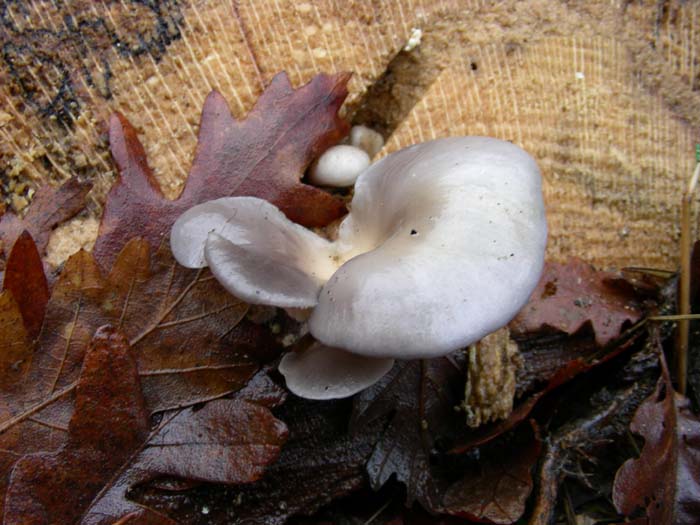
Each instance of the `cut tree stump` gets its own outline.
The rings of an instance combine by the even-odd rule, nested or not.
[[[6,205],[21,211],[37,187],[75,177],[95,182],[88,211],[57,231],[49,248],[54,264],[94,237],[103,199],[116,174],[105,137],[105,119],[114,109],[123,112],[139,130],[155,174],[170,197],[178,194],[192,159],[201,105],[211,88],[222,92],[236,117],[244,116],[274,74],[284,69],[297,87],[319,72],[353,71],[345,113],[353,123],[364,123],[382,132],[388,140],[382,155],[415,142],[455,134],[489,135],[513,141],[531,152],[542,168],[551,235],[548,256],[558,260],[574,253],[600,266],[646,265],[663,268],[676,268],[680,195],[695,163],[694,149],[700,127],[700,7],[697,1],[523,1],[431,0],[353,1],[325,0],[302,2],[292,0],[107,2],[82,1],[4,1],[0,6],[0,29],[3,44],[0,65],[0,181]]]

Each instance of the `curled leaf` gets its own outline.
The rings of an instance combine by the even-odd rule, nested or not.
[[[613,500],[618,511],[627,516],[644,509],[649,524],[689,525],[696,523],[700,514],[700,418],[691,412],[689,400],[674,391],[663,355],[659,354],[662,361],[662,373],[655,391],[638,407],[629,429],[646,439],[639,458],[627,460],[617,472],[613,489]]]

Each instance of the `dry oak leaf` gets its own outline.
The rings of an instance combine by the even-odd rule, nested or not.
[[[269,409],[242,398],[215,400],[198,410],[182,409],[166,412],[152,430],[149,424],[149,412],[140,389],[139,375],[126,338],[111,326],[99,328],[86,353],[76,390],[75,410],[68,427],[68,438],[64,446],[56,452],[28,455],[18,461],[12,473],[5,512],[5,524],[35,523],[60,524],[78,523],[91,524],[114,523],[120,520],[127,523],[168,523],[169,518],[127,499],[127,491],[132,486],[164,475],[223,483],[249,483],[261,477],[265,466],[276,459],[287,434],[286,425],[273,417]]]
[[[4,279],[5,290],[0,293],[0,516],[2,514],[9,472],[17,459],[24,454],[53,449],[61,444],[65,428],[72,412],[72,402],[63,396],[57,382],[59,374],[41,368],[55,366],[48,347],[45,352],[35,352],[35,334],[30,333],[23,315],[27,308],[45,311],[47,303],[32,306],[31,302],[37,295],[32,286],[23,286],[24,275],[45,282],[43,266],[31,237],[27,235],[20,238],[11,251],[8,261],[8,271]],[[70,374],[70,365],[64,370]],[[59,392],[53,398],[51,392]]]
[[[617,472],[613,488],[613,502],[620,513],[629,516],[643,508],[646,512],[646,523],[653,525],[697,525],[700,514],[700,418],[692,412],[688,399],[674,391],[666,364],[660,349],[662,372],[655,391],[639,407],[630,425],[630,430],[642,436],[646,440],[639,458],[627,460]]]
[[[625,323],[634,323],[642,317],[642,311],[633,291],[618,274],[596,270],[589,264],[577,258],[571,258],[567,263],[547,262],[540,280],[528,303],[510,324],[511,330],[515,335],[538,331],[546,326],[562,331],[570,335],[576,332],[586,323],[591,322],[598,345],[605,345],[619,335]]]
[[[367,470],[372,488],[377,490],[393,476],[406,485],[406,503],[409,507],[417,499],[427,510],[440,512],[444,487],[442,481],[433,475],[431,456],[438,440],[452,434],[464,425],[463,418],[454,411],[464,397],[465,373],[451,355],[442,358],[397,362],[384,378],[355,397],[351,427],[358,431],[381,418],[389,417],[389,421],[381,437],[377,442],[367,463]]]
[[[8,211],[0,217],[0,253],[5,252],[5,257],[17,239],[25,230],[29,232],[35,241],[40,255],[44,255],[51,231],[58,225],[74,216],[83,209],[86,197],[91,188],[91,183],[81,182],[74,178],[69,180],[59,187],[45,186],[39,189],[22,219]]]
[[[527,501],[533,489],[532,469],[537,463],[542,447],[534,422],[532,430],[525,428],[507,440],[500,440],[484,448],[469,466],[464,469],[464,476],[448,488],[443,499],[443,511],[449,514],[463,517],[480,522],[493,523],[505,525],[515,523],[524,514]]]
[[[189,405],[220,397],[243,388],[259,368],[254,351],[270,352],[270,341],[263,339],[251,345],[245,323],[241,321],[248,307],[228,294],[206,270],[189,270],[177,265],[165,247],[151,257],[148,243],[138,239],[130,242],[120,254],[111,272],[105,277],[90,254],[81,251],[68,260],[54,285],[46,310],[43,327],[33,343],[22,323],[17,299],[7,290],[0,297],[0,462],[0,502],[4,501],[4,486],[13,463],[24,454],[56,450],[66,441],[68,423],[73,413],[74,391],[87,347],[97,327],[110,323],[119,327],[129,340],[138,368],[143,396],[149,413]]]
[[[110,146],[121,176],[108,195],[94,251],[101,264],[108,266],[127,241],[136,236],[145,238],[153,248],[159,246],[180,214],[198,203],[227,196],[253,196],[268,200],[277,206],[292,220],[306,226],[323,226],[345,214],[345,206],[341,200],[316,188],[303,184],[299,180],[308,164],[323,151],[347,133],[347,124],[336,114],[347,93],[346,85],[350,74],[318,75],[300,89],[293,89],[286,74],[281,73],[275,76],[245,120],[239,121],[233,118],[223,97],[217,92],[210,93],[205,102],[201,117],[195,158],[181,195],[175,201],[165,198],[147,163],[145,152],[134,129],[122,115],[114,114],[110,121]]]
[[[363,428],[361,432],[347,433],[347,422],[352,407],[351,400],[311,401],[292,396],[275,412],[275,416],[288,424],[289,436],[277,461],[268,466],[262,478],[255,483],[235,486],[203,486],[184,492],[174,492],[152,487],[139,499],[169,514],[178,522],[207,525],[219,524],[234,525],[282,525],[293,515],[312,515],[320,508],[366,485],[365,463],[382,431],[384,419]],[[205,516],[200,510],[205,507],[210,510]]]

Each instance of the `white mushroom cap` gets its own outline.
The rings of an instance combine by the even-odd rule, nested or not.
[[[541,188],[541,178],[536,163],[525,151],[508,142],[482,136],[443,139],[412,146],[382,159],[365,171],[357,181],[350,213],[340,226],[338,243],[347,262],[326,282],[309,322],[310,332],[323,343],[371,357],[419,358],[442,355],[468,345],[508,323],[528,299],[542,272],[547,232]]]
[[[348,397],[367,388],[383,377],[393,367],[394,359],[370,359],[335,348],[327,347],[315,341],[309,348],[299,352],[291,352],[284,355],[277,369],[284,375],[288,387],[291,392],[306,399],[324,400]]]
[[[171,231],[171,249],[177,261],[184,266],[192,268],[210,266],[213,274],[229,292],[253,304],[266,304],[283,307],[307,308],[315,306],[320,289],[337,267],[334,248],[329,242],[303,227],[289,221],[279,209],[265,200],[249,197],[228,197],[202,203],[190,209],[178,218]]]
[[[364,150],[352,145],[336,145],[325,151],[311,167],[309,173],[309,182],[315,185],[337,187],[345,187],[352,186],[355,182],[357,178],[370,164],[370,157]]]
[[[234,294],[251,302],[298,308],[315,307],[308,323],[311,334],[326,345],[368,357],[405,359],[443,355],[470,344],[508,323],[525,303],[536,285],[543,266],[547,231],[539,170],[530,155],[509,142],[483,137],[462,137],[437,140],[413,146],[388,156],[368,168],[358,177],[350,212],[340,226],[337,240],[332,243],[293,223],[268,202],[248,197],[220,199],[191,208],[176,222],[171,234],[172,250],[179,262],[192,267],[209,263],[215,276]],[[325,354],[319,350],[308,355]]]

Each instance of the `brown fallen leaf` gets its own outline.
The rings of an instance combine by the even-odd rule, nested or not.
[[[613,489],[613,501],[618,511],[628,517],[641,510],[646,512],[647,523],[655,525],[690,525],[698,523],[700,515],[700,418],[692,412],[688,399],[675,392],[670,377],[662,351],[659,347],[662,374],[658,381],[656,391],[640,405],[630,425],[630,430],[642,436],[645,441],[639,458],[627,460],[617,472]]]
[[[464,476],[448,488],[443,499],[443,511],[449,514],[481,522],[501,524],[507,525],[516,522],[524,514],[527,500],[533,488],[532,469],[537,463],[541,449],[541,443],[534,422],[533,430],[526,429],[514,436],[481,450],[477,460],[464,469]]]
[[[566,263],[547,262],[539,283],[529,301],[510,325],[511,331],[516,335],[535,332],[545,327],[550,327],[568,334],[576,333],[585,323],[591,323],[598,345],[605,345],[619,335],[625,323],[634,323],[642,317],[642,309],[631,286],[624,286],[622,278],[617,274],[595,270],[591,265],[577,258],[572,258]]]
[[[145,153],[134,129],[122,115],[114,114],[110,121],[110,146],[121,176],[108,195],[94,252],[102,265],[109,266],[127,241],[136,236],[145,238],[154,249],[167,239],[172,225],[179,215],[194,205],[208,200],[229,196],[253,196],[265,199],[276,205],[292,220],[307,226],[323,226],[345,213],[343,201],[327,193],[298,182],[308,164],[324,150],[339,140],[347,131],[347,124],[338,117],[337,112],[347,93],[348,74],[318,75],[300,89],[293,89],[285,73],[279,73],[271,82],[245,120],[235,121],[222,95],[212,92],[207,98],[202,112],[195,158],[182,194],[175,201],[165,198],[147,163]]]
[[[33,346],[22,326],[19,306],[7,291],[0,298],[0,340],[3,344],[0,375],[0,490],[13,463],[24,454],[57,450],[67,439],[68,422],[73,413],[74,392],[86,349],[96,328],[108,322],[122,329],[133,348],[147,409],[151,412],[207,401],[241,389],[258,369],[257,352],[268,356],[275,351],[271,340],[254,331],[256,346],[252,346],[247,328],[241,321],[248,307],[231,296],[205,271],[188,270],[177,265],[165,247],[151,257],[147,242],[135,239],[123,249],[109,275],[104,276],[91,255],[81,251],[67,261],[51,293],[41,331]]]
[[[291,396],[274,414],[288,425],[289,435],[278,460],[267,468],[263,477],[255,483],[235,486],[202,486],[182,492],[167,491],[161,487],[151,487],[143,491],[138,500],[152,505],[179,522],[206,525],[220,524],[233,525],[283,525],[291,516],[312,514],[321,507],[366,485],[365,463],[382,431],[384,419],[364,428],[361,433],[347,433],[347,423],[352,407],[351,400],[311,401]],[[203,506],[209,510],[205,515],[201,511]]]
[[[25,230],[18,238],[11,250],[7,259],[3,283],[3,289],[11,292],[16,301],[29,337],[33,338],[37,336],[42,325],[49,296],[49,289],[40,254],[30,234]]]
[[[287,432],[283,423],[273,417],[267,408],[243,399],[223,399],[207,403],[201,410],[181,409],[165,413],[154,429],[149,430],[149,412],[140,390],[139,375],[126,338],[112,327],[102,327],[97,332],[86,354],[76,390],[75,410],[68,427],[68,438],[62,449],[54,453],[44,453],[27,456],[18,461],[13,471],[6,499],[5,523],[9,525],[23,523],[113,523],[123,519],[129,522],[164,523],[167,518],[126,499],[129,487],[163,475],[226,483],[247,483],[261,477],[264,466],[277,457]]]
[[[0,333],[4,335],[0,339],[0,377],[2,381],[3,391],[11,391],[18,382],[22,380],[27,368],[31,363],[31,352],[32,348],[27,330],[24,324],[20,308],[12,293],[8,291],[1,291],[0,296]],[[4,395],[0,399],[0,415],[7,407]]]
[[[455,407],[459,405],[464,396],[465,372],[450,355],[443,358],[397,362],[389,373],[377,383],[354,397],[354,411],[350,427],[357,431],[380,418],[390,417],[384,432],[376,444],[367,464],[367,470],[372,488],[377,490],[393,476],[406,485],[406,503],[408,507],[417,499],[427,510],[440,511],[444,482],[433,475],[431,456],[437,441],[444,436],[453,434],[456,426],[464,426],[463,417],[455,412]]]
[[[15,410],[22,404],[23,392],[26,388],[26,379],[33,360],[32,342],[41,326],[48,299],[48,289],[41,259],[30,235],[25,230],[13,247],[8,258],[4,281],[4,289],[0,296],[0,424],[11,418]],[[29,453],[51,447],[51,428],[37,428],[20,433],[18,428],[4,433],[0,430],[0,517],[2,515],[7,479],[7,474],[18,457],[23,453]]]
[[[111,329],[102,329],[96,333],[92,346],[86,356],[75,402],[76,411],[67,428],[66,449],[56,453],[27,455],[15,465],[6,498],[5,523],[39,522],[50,523],[73,523],[91,496],[131,454],[148,433],[148,416],[138,384],[136,366],[128,351],[128,343]],[[79,492],[70,489],[80,486]],[[69,490],[60,490],[61,485]]]
[[[103,297],[100,303],[103,324],[105,319],[116,324],[128,338],[137,360],[144,396],[151,412],[209,400],[237,390],[244,386],[258,368],[255,352],[269,352],[268,340],[259,340],[259,349],[251,349],[247,344],[242,351],[237,348],[236,329],[249,308],[223,289],[207,270],[187,270],[176,263],[167,247],[163,246],[152,256],[147,241],[137,239],[129,242],[119,256],[112,270],[103,283]]]
[[[91,188],[91,183],[81,182],[74,178],[69,180],[59,187],[45,186],[39,189],[22,219],[9,211],[0,217],[0,246],[6,257],[9,250],[24,230],[28,231],[35,241],[40,255],[44,255],[51,231],[58,225],[74,216],[83,209],[86,197]]]
[[[9,290],[3,291],[2,302],[4,317],[19,321],[3,323],[0,327],[1,359],[4,364],[0,369],[0,459],[0,510],[3,503],[8,476],[13,465],[22,455],[55,450],[65,442],[67,426],[73,411],[72,389],[82,362],[84,346],[74,344],[73,333],[79,334],[80,328],[73,324],[75,316],[73,310],[83,302],[83,297],[89,294],[93,283],[89,270],[84,273],[70,264],[57,282],[47,307],[43,325],[47,327],[33,342],[23,324],[20,306]],[[83,315],[95,312],[87,303],[83,309]],[[19,296],[26,291],[22,286],[15,289]],[[42,271],[41,267],[32,271]]]
[[[12,417],[12,407],[8,396],[20,385],[32,358],[32,347],[18,305],[10,291],[3,291],[0,295],[0,349],[0,425]],[[0,431],[0,516],[3,516],[4,496],[7,485],[7,476],[16,460],[25,452],[34,452],[38,446],[40,450],[50,447],[46,433],[42,433],[38,436],[28,433],[20,432],[18,427],[4,432]]]

